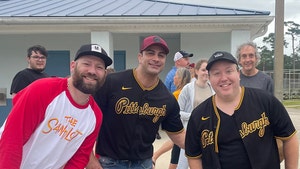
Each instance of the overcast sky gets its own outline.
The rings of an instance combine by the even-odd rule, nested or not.
[[[261,11],[269,11],[271,12],[270,16],[275,16],[275,5],[276,1],[274,0],[161,0],[164,1],[175,2],[191,4],[201,5],[212,6],[223,7],[232,8],[245,9]],[[285,21],[293,21],[298,24],[300,24],[300,0],[283,0],[285,1],[284,18]],[[263,36],[265,36],[272,32],[275,32],[274,28],[275,20],[275,18],[271,24],[270,24],[268,28],[268,32]],[[258,38],[254,41],[260,44],[262,39],[262,38]]]

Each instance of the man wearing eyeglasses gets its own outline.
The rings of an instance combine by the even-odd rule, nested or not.
[[[28,48],[27,53],[27,57],[28,67],[18,72],[13,79],[11,86],[10,94],[11,94],[13,98],[15,94],[30,84],[34,81],[41,78],[49,77],[46,73],[42,72],[44,71],[46,66],[46,62],[48,54],[44,46],[39,45],[35,45]]]

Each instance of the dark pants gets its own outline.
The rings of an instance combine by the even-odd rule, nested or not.
[[[170,163],[173,164],[178,164],[179,157],[180,153],[180,147],[175,144],[174,145],[171,152],[171,159]]]
[[[108,157],[102,156],[101,156],[99,160],[100,163],[103,169],[152,169],[152,160],[151,158],[143,160],[137,160],[133,161],[127,160],[116,160]]]

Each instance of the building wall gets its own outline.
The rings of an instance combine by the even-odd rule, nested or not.
[[[192,62],[196,62],[202,59],[208,59],[212,54],[214,52],[218,50],[222,50],[230,52],[231,50],[231,36],[230,32],[220,33],[189,33],[173,34],[161,35],[166,41],[170,49],[170,53],[169,53],[167,58],[167,62],[163,71],[160,75],[160,78],[164,81],[165,77],[168,72],[174,65],[173,57],[176,52],[180,50],[185,50],[188,52],[194,53],[194,57],[189,60]],[[139,39],[139,35],[135,34],[113,34],[114,46],[114,50],[125,50],[127,58],[126,59],[126,69],[135,68],[137,65],[137,55],[139,51],[140,43],[142,39]]]
[[[47,50],[53,51],[58,50],[70,51],[70,60],[72,60],[78,49],[83,44],[91,43],[91,33],[82,33],[80,34],[31,34],[1,35],[0,42],[0,52],[1,50],[0,59],[1,59],[0,66],[0,86],[1,92],[6,88],[7,106],[0,105],[0,125],[3,123],[11,107],[11,95],[9,94],[11,82],[17,72],[27,67],[26,57],[27,53],[27,47],[38,44],[45,46]],[[170,51],[168,55],[166,64],[164,69],[160,76],[163,82],[166,75],[174,64],[173,57],[176,52],[180,50],[185,50],[188,52],[194,53],[194,57],[191,58],[191,62],[196,62],[201,59],[208,59],[212,54],[214,52],[218,50],[230,51],[232,49],[231,44],[233,38],[230,32],[220,33],[214,32],[216,33],[170,33],[158,34],[161,36],[167,41]],[[122,50],[126,51],[126,69],[136,68],[138,64],[137,57],[140,48],[140,44],[143,38],[153,34],[132,34],[112,33],[112,44],[114,50]],[[107,44],[99,44],[103,46],[110,46]]]
[[[21,35],[1,35],[0,44],[0,52],[1,50],[0,59],[1,59],[0,66],[0,88],[7,88],[7,94],[9,92],[11,83],[13,78],[17,72],[27,67],[27,63],[26,59],[27,53],[27,47],[38,44],[45,46],[47,50],[70,50],[71,60],[74,56],[76,51],[80,46],[81,44],[90,42],[89,34],[43,34],[25,35]],[[8,97],[11,97],[10,94],[8,94]]]
[[[187,33],[181,34],[181,39],[182,49],[184,49],[187,51],[194,53],[194,57],[191,58],[191,62],[196,62],[200,60],[201,59],[207,59],[215,52],[221,50],[231,52],[230,46],[231,40],[230,33],[228,32],[224,33],[220,33],[214,32],[216,33]]]
[[[47,50],[70,50],[70,57],[72,60],[78,48],[83,44],[90,43],[90,34],[86,33],[87,34],[32,34],[26,35],[22,34],[16,35],[1,35],[0,46],[1,55],[0,70],[0,88],[7,88],[7,93],[9,92],[12,79],[17,72],[27,67],[26,56],[28,47],[37,44],[45,46]],[[160,76],[163,81],[168,72],[174,64],[173,57],[176,52],[182,49],[194,53],[194,57],[191,58],[191,62],[196,62],[200,59],[210,57],[213,52],[217,50],[223,50],[230,51],[231,48],[230,43],[231,40],[230,33],[193,33],[167,34],[161,35],[168,43],[170,50],[165,68]],[[114,50],[126,50],[126,69],[137,67],[137,56],[142,38],[149,35],[129,34],[113,34],[113,46]],[[8,98],[12,97],[8,94]]]

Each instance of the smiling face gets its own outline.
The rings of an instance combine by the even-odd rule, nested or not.
[[[212,86],[219,98],[228,99],[235,97],[238,94],[240,86],[240,74],[239,72],[236,64],[226,61],[221,60],[216,62],[211,66],[211,67],[209,71],[209,79]]]
[[[32,51],[30,56],[27,57],[28,67],[29,68],[37,71],[40,72],[44,71],[44,70],[46,66],[47,57],[40,53],[40,51]]]
[[[162,72],[163,69],[165,65],[166,59],[167,54],[166,53],[162,47],[155,45],[152,46],[148,47],[147,49],[138,54],[139,67],[144,70],[142,71],[146,73],[146,74],[154,76],[158,76],[159,73]]]
[[[180,76],[178,75],[178,71],[176,71],[175,76],[173,78],[173,82],[175,86],[178,86],[179,85],[181,80],[182,80]]]
[[[258,62],[258,57],[257,59],[255,48],[254,48],[251,46],[243,46],[245,47],[241,48],[239,56],[239,63],[242,67],[242,70],[245,74],[250,75],[254,75],[256,71],[256,66]]]
[[[183,57],[179,59],[180,60],[175,61],[175,66],[178,68],[182,67],[187,68],[188,68],[190,64],[189,57]]]
[[[200,69],[195,69],[195,73],[197,74],[197,79],[201,81],[207,81],[208,79],[208,72],[206,68],[207,64],[207,62],[202,62],[199,68]]]
[[[94,56],[81,56],[80,58],[75,61],[74,60],[71,64],[71,69],[73,80],[73,84],[75,88],[86,94],[94,94],[103,84],[105,80],[106,76],[105,64],[103,60],[98,57]]]

